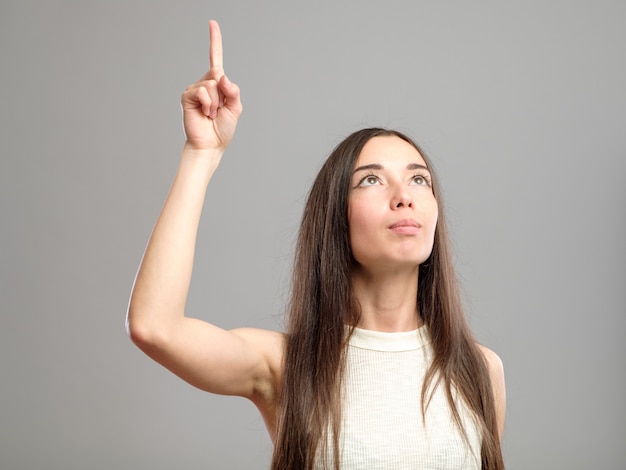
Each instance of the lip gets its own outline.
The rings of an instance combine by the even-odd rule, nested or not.
[[[416,220],[412,219],[403,219],[394,223],[387,228],[395,233],[406,234],[415,234],[420,230],[421,226]]]

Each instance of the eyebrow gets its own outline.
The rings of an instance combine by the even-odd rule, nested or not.
[[[359,171],[370,170],[382,170],[384,169],[383,165],[377,163],[373,163],[358,167],[354,170],[353,174]],[[427,166],[417,163],[411,163],[406,166],[407,170],[413,170],[422,169],[428,171],[430,174],[430,171]]]

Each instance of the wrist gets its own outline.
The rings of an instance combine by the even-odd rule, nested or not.
[[[183,158],[197,160],[209,161],[212,162],[219,163],[220,160],[224,152],[224,149],[203,148],[199,148],[195,147],[187,142],[184,143],[182,154]]]
[[[222,149],[198,149],[185,142],[181,157],[181,165],[197,174],[206,174],[209,178],[217,168],[224,152]]]

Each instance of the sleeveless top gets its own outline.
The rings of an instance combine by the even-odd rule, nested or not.
[[[422,327],[414,331],[388,333],[355,328],[349,342],[343,390],[342,427],[339,441],[341,470],[388,469],[400,470],[427,469],[481,469],[481,437],[472,415],[460,398],[455,400],[467,435],[469,447],[453,420],[443,385],[436,387],[424,417],[422,413],[421,394],[424,377],[432,358],[432,345],[426,328]],[[327,449],[327,468],[333,468],[332,444],[329,438]],[[318,457],[316,468],[323,469],[323,465]]]

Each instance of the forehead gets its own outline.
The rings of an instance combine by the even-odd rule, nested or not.
[[[385,166],[392,166],[395,164],[405,166],[410,163],[418,163],[426,166],[426,162],[414,146],[406,141],[396,136],[377,136],[369,140],[362,149],[355,164],[355,167],[376,163]]]

